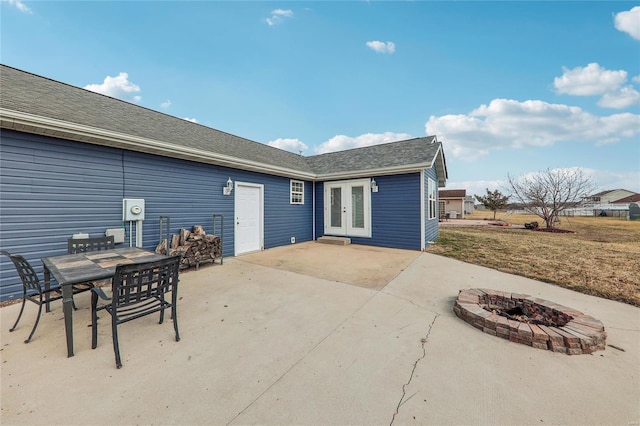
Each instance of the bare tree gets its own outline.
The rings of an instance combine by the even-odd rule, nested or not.
[[[502,194],[499,190],[491,191],[486,187],[486,196],[481,196],[475,195],[476,200],[485,206],[484,207],[492,211],[493,211],[493,218],[495,221],[497,209],[498,210],[505,208],[508,202],[509,197]]]
[[[568,169],[551,169],[514,178],[508,174],[508,184],[513,195],[524,207],[525,211],[540,217],[545,221],[547,229],[553,227],[559,213],[566,209],[574,206],[584,197],[588,195],[594,190],[595,186],[579,167]]]

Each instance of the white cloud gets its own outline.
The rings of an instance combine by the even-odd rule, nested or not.
[[[160,104],[161,108],[167,109],[168,108],[171,106],[171,102],[168,98],[167,100],[163,102]]]
[[[413,136],[403,133],[386,132],[381,134],[375,134],[369,133],[354,137],[350,137],[343,135],[337,135],[315,148],[315,153],[320,154],[368,146],[398,141],[412,138]]]
[[[32,10],[21,1],[19,0],[0,0],[1,1],[7,3],[11,6],[15,7],[16,8],[20,11],[24,13],[27,13],[32,14]]]
[[[288,9],[286,10],[280,9],[276,9],[271,12],[273,16],[274,15],[287,17],[291,17],[294,15],[293,11]]]
[[[640,83],[640,75],[639,75],[632,77],[632,82],[636,83]]]
[[[624,109],[640,103],[640,92],[636,91],[632,86],[625,86],[613,92],[605,93],[598,102],[598,105],[602,107],[620,109]]]
[[[302,153],[308,149],[308,146],[298,139],[279,138],[268,142],[267,145],[298,154]]]
[[[281,9],[276,9],[271,12],[271,16],[264,21],[270,26],[274,26],[278,24],[282,23],[285,18],[291,18],[294,16],[294,12],[289,9],[285,10]]]
[[[604,69],[597,63],[590,63],[585,68],[577,67],[571,70],[563,67],[563,76],[554,78],[554,85],[556,89],[556,93],[581,96],[600,95],[616,90],[627,80],[627,72],[623,70],[613,71]]]
[[[375,51],[380,53],[384,53],[393,54],[395,51],[395,43],[388,41],[389,42],[373,41],[369,41],[365,43],[369,48]]]
[[[193,118],[191,118],[183,117],[184,120],[194,123],[198,123],[197,119]]]
[[[554,85],[556,89],[556,93],[581,96],[600,95],[602,96],[598,103],[599,106],[609,108],[622,109],[630,107],[636,104],[640,104],[640,93],[631,86],[622,86],[627,80],[627,72],[623,70],[612,71],[604,69],[597,63],[590,63],[585,68],[577,67],[571,70],[563,67],[563,76],[554,78]],[[638,80],[637,75],[632,81]]]
[[[84,87],[85,89],[116,98],[125,99],[129,96],[141,91],[140,87],[128,80],[128,75],[126,72],[122,72],[116,77],[107,76],[102,84],[90,84]],[[134,101],[138,102],[142,99],[138,94],[131,97]]]
[[[616,29],[620,31],[629,34],[633,38],[640,41],[640,6],[636,6],[629,10],[617,13],[614,18],[614,24]]]
[[[522,102],[504,99],[494,99],[487,105],[482,105],[467,115],[457,115],[431,116],[425,126],[427,135],[435,135],[445,143],[447,154],[466,161],[474,161],[488,155],[490,151],[507,148],[520,148],[528,146],[546,146],[565,141],[580,141],[599,144],[616,142],[623,138],[630,138],[640,134],[640,114],[623,113],[606,116],[596,116],[579,108],[560,104],[552,104],[537,100],[529,100]]]
[[[624,189],[640,193],[640,171],[619,172],[607,170],[587,169],[583,169],[586,176],[590,177],[597,186],[595,192],[616,189]]]

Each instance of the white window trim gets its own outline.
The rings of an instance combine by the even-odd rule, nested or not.
[[[303,181],[295,180],[290,180],[290,204],[301,205],[305,204],[304,203],[304,183]],[[294,191],[294,184],[300,184],[300,185],[302,189],[301,191]],[[294,201],[294,195],[300,195],[301,197],[301,201]]]
[[[434,180],[428,177],[428,220],[432,220],[438,218],[436,213],[437,209],[437,193]]]

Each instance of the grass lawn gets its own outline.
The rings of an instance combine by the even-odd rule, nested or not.
[[[588,217],[561,217],[557,228],[574,231],[574,234],[537,232],[524,229],[514,229],[490,226],[460,227],[440,227],[440,235],[436,243],[428,248],[428,252],[554,284],[588,294],[619,301],[640,307],[640,221],[628,221],[614,218]],[[504,213],[498,212],[496,219],[512,224],[523,224],[527,222],[536,221],[544,227],[544,221],[536,216]],[[477,212],[472,215],[467,215],[466,219],[492,219],[493,212]]]

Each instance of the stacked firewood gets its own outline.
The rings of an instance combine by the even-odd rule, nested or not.
[[[170,256],[182,254],[181,268],[197,266],[201,263],[214,261],[214,259],[222,257],[221,241],[219,236],[207,234],[201,225],[194,225],[192,231],[182,228],[179,234],[172,235],[169,252]],[[162,239],[155,249],[156,253],[167,254],[167,239]]]

